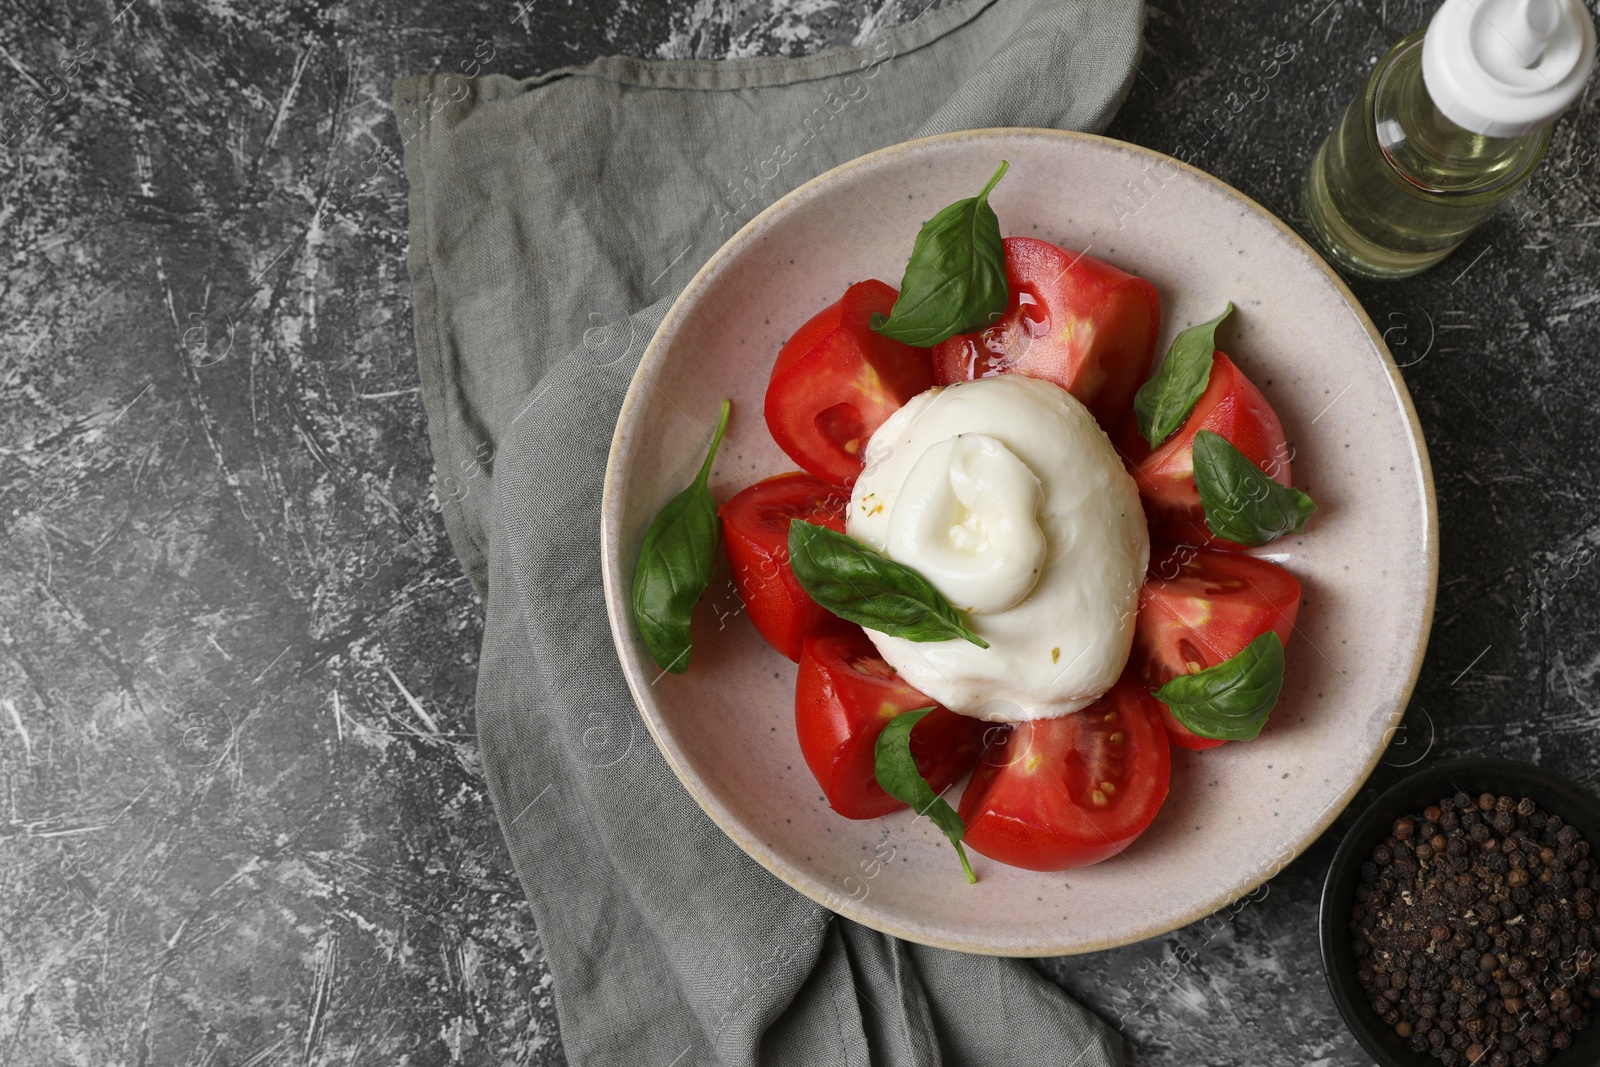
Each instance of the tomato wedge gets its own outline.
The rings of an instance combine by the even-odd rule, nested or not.
[[[915,725],[909,740],[918,768],[936,793],[948,788],[978,761],[988,723],[951,712],[905,683],[882,658],[859,627],[843,625],[811,635],[804,640],[797,680],[795,708],[799,743],[807,763],[834,811],[850,819],[873,819],[904,807],[877,784],[875,769],[875,744],[884,726],[899,713],[931,706],[935,709]]]
[[[793,661],[800,660],[803,637],[832,621],[835,617],[814,602],[795,576],[789,562],[788,539],[791,520],[797,518],[843,533],[849,498],[848,491],[803,472],[790,472],[763,480],[741,491],[720,507],[726,550],[738,594],[754,627],[772,647]]]
[[[1169,790],[1170,752],[1156,701],[1135,682],[1125,678],[1095,704],[1062,718],[1017,723],[1004,743],[986,752],[962,797],[959,813],[966,824],[965,844],[992,859],[1029,870],[1056,871],[1097,863],[1125,849],[1153,820]]]
[[[1135,420],[1130,417],[1118,437],[1118,445],[1131,467],[1144,504],[1152,538],[1232,551],[1246,547],[1212,534],[1207,526],[1193,474],[1193,444],[1196,433],[1203,428],[1221,436],[1275,480],[1286,486],[1291,484],[1290,453],[1279,418],[1259,390],[1227,356],[1217,350],[1207,386],[1185,423],[1169,438],[1153,451],[1139,434]]]
[[[1109,433],[1119,425],[1130,408],[1134,394],[1151,369],[1160,323],[1159,296],[1149,282],[1088,256],[1034,238],[1012,237],[1003,240],[1011,302],[999,323],[979,332],[953,337],[934,348],[934,376],[941,385],[1013,371],[1055,382],[1085,404]]]
[[[879,281],[869,280],[850,286],[841,299],[809,320],[784,344],[775,362],[765,398],[765,417],[774,440],[799,466],[814,475],[839,486],[851,485],[863,466],[861,455],[871,434],[907,400],[934,385],[928,351],[885,338],[869,328],[873,313],[888,314],[898,295],[895,289]]]
[[[1251,640],[1272,629],[1287,646],[1300,603],[1301,587],[1293,575],[1273,563],[1250,556],[1175,546],[1153,558],[1139,597],[1139,610],[1128,670],[1153,691],[1178,675],[1220,664],[1240,652]],[[1225,742],[1193,735],[1157,700],[1171,742],[1188,749],[1208,749]]]

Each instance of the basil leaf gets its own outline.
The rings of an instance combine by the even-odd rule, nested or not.
[[[1218,316],[1202,324],[1185,329],[1177,335],[1163,362],[1138,391],[1134,399],[1134,408],[1141,434],[1154,449],[1183,424],[1206,388],[1214,360],[1216,328],[1235,309],[1230,301]]]
[[[985,649],[990,645],[971,631],[948,600],[916,571],[886,557],[842,533],[795,518],[790,523],[789,545],[791,568],[804,589],[821,606],[836,616],[877,631],[919,643],[961,638]]]
[[[1283,682],[1284,662],[1283,645],[1276,632],[1270,630],[1255,639],[1232,658],[1219,665],[1173,679],[1153,693],[1187,729],[1202,737],[1226,740],[1250,740],[1258,736],[1277,701]]]
[[[1004,313],[1009,299],[1004,255],[997,217],[988,203],[988,194],[1009,168],[1004,161],[977,197],[960,200],[935,214],[919,231],[901,284],[901,291],[888,317],[876,313],[870,326],[881,335],[916,347],[930,347],[956,335],[990,325]]]
[[[1317,508],[1311,498],[1299,490],[1280,485],[1217,433],[1202,429],[1196,433],[1193,445],[1194,477],[1209,529],[1217,536],[1248,546],[1262,546],[1288,533],[1299,533]]]
[[[716,503],[707,489],[708,476],[728,423],[731,405],[725,398],[722,403],[710,449],[694,481],[662,508],[645,533],[633,582],[633,613],[638,627],[657,664],[665,671],[682,674],[687,670],[691,641],[689,632],[693,609],[711,580],[721,530]]]
[[[934,708],[928,707],[899,714],[884,726],[875,743],[875,774],[878,784],[891,796],[911,806],[918,815],[925,815],[947,836],[957,853],[969,884],[977,881],[961,842],[965,831],[964,823],[954,809],[941,797],[934,793],[918,769],[910,748],[910,735],[914,726]]]

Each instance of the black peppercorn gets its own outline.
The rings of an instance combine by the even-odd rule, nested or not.
[[[1540,810],[1532,799],[1460,794],[1398,819],[1362,865],[1349,921],[1359,983],[1373,999],[1373,1011],[1406,1043],[1447,1065],[1544,1064],[1591,1021],[1591,1008],[1600,998],[1595,946],[1600,944],[1596,907],[1600,873],[1578,831]]]

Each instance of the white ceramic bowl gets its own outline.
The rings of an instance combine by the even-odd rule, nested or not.
[[[1316,838],[1344,808],[1373,768],[1402,713],[1415,681],[1431,624],[1437,573],[1437,525],[1430,467],[1410,399],[1378,332],[1334,272],[1292,231],[1236,189],[1158,153],[1096,136],[1047,130],[997,129],[940,136],[893,146],[848,163],[800,187],[751,221],[712,257],[676,301],[643,357],[619,417],[605,485],[602,538],[606,600],[623,667],[648,728],[686,789],[735,842],[785,882],[851,919],[912,941],[973,952],[1010,955],[1066,954],[1102,949],[1158,935],[1202,918],[1257,888]],[[794,465],[772,442],[761,414],[772,359],[790,333],[854,282],[872,276],[897,285],[919,225],[934,211],[981,188],[1002,158],[1012,167],[990,198],[1005,234],[1040,237],[1103,259],[1152,281],[1162,295],[1162,353],[1179,328],[1211,318],[1227,299],[1237,306],[1219,342],[1272,402],[1294,447],[1294,478],[1320,505],[1307,533],[1259,551],[1297,575],[1305,592],[1280,704],[1261,738],[1196,754],[1175,748],[1170,798],[1148,831],[1124,854],[1092,867],[1052,875],[1018,870],[973,854],[980,882],[967,885],[942,834],[907,811],[867,823],[848,821],[829,810],[800,755],[791,718],[795,666],[765,645],[743,617],[723,571],[698,610],[689,673],[661,678],[631,621],[628,596],[642,532],[662,505],[693,478],[722,396],[732,397],[734,417],[710,483],[718,499]]]

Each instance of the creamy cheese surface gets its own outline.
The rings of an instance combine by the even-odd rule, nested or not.
[[[852,492],[847,534],[919,572],[967,616],[968,625],[991,645],[987,650],[962,640],[919,643],[866,630],[879,652],[910,684],[959,714],[999,721],[1058,717],[1089,705],[1113,685],[1127,661],[1150,546],[1137,488],[1105,435],[1083,404],[1053,384],[1013,373],[930,390],[915,397],[875,431],[865,452],[866,465]]]

